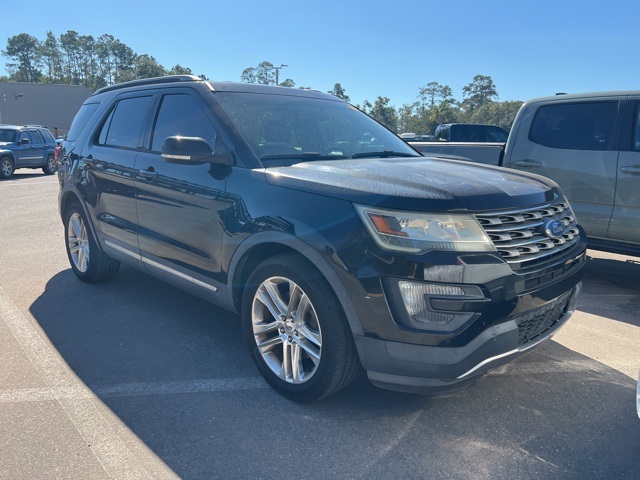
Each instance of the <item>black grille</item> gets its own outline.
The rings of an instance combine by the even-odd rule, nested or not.
[[[580,237],[575,218],[567,202],[563,200],[555,203],[539,207],[515,211],[493,212],[476,214],[476,217],[504,259],[516,270],[543,263],[568,250],[580,241]],[[552,238],[545,233],[545,228],[550,220],[556,220],[564,224],[564,232],[557,238]]]
[[[537,308],[526,313],[510,318],[518,324],[519,333],[518,346],[522,345],[534,339],[548,330],[555,324],[566,311],[571,292],[567,292],[559,297]]]

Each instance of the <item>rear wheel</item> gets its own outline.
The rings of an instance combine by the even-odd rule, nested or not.
[[[49,155],[42,169],[45,174],[49,175],[54,174],[57,170],[57,165],[53,155]]]
[[[330,395],[347,386],[353,381],[360,369],[351,333],[343,312],[328,283],[316,269],[302,258],[294,255],[281,255],[262,262],[250,276],[243,298],[242,312],[244,332],[254,361],[266,381],[281,394],[295,401],[306,402],[316,401]]]
[[[64,219],[66,249],[70,264],[75,274],[80,280],[91,283],[103,281],[110,279],[119,271],[120,262],[111,258],[103,252],[91,233],[83,209],[77,204],[73,204],[66,212]]]
[[[2,157],[0,160],[0,178],[6,179],[10,178],[13,174],[15,169],[13,162],[9,157]]]

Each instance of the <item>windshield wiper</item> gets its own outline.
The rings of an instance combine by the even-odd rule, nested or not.
[[[355,158],[378,157],[382,158],[395,157],[415,157],[419,156],[414,153],[404,152],[399,152],[391,150],[385,150],[381,151],[377,151],[356,153],[350,156],[355,159]]]
[[[260,156],[260,160],[268,160],[291,159],[299,159],[304,161],[311,160],[322,160],[343,159],[348,157],[343,155],[323,154],[316,152],[299,152],[301,153],[289,154],[269,154]]]

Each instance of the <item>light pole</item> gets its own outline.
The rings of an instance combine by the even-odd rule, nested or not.
[[[276,73],[276,86],[280,85],[279,84],[279,70],[283,68],[289,66],[285,64],[281,64],[279,67],[275,67],[274,65],[273,69],[275,69]]]

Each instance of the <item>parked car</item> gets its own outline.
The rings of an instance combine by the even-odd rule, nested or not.
[[[455,155],[459,158],[481,163],[499,165],[514,169],[533,172],[547,177],[558,183],[569,200],[587,234],[589,248],[622,254],[640,256],[640,91],[628,91],[559,95],[530,100],[522,106],[515,120],[506,144],[486,144],[410,143],[424,155]]]
[[[57,166],[54,157],[55,140],[50,131],[42,126],[30,125],[23,126],[9,125],[0,125],[0,178],[6,179],[11,177],[17,168],[41,168],[45,174],[52,174],[56,172]]]
[[[130,82],[98,90],[80,109],[63,144],[59,203],[70,266],[80,281],[97,282],[112,278],[125,262],[240,314],[250,354],[264,378],[281,394],[298,401],[316,401],[349,385],[363,368],[373,384],[394,390],[433,392],[470,383],[481,374],[540,344],[554,334],[573,314],[585,259],[585,241],[568,202],[556,184],[538,176],[493,167],[423,158],[397,136],[354,107],[332,95],[300,89],[204,81],[194,76],[174,76]]]

